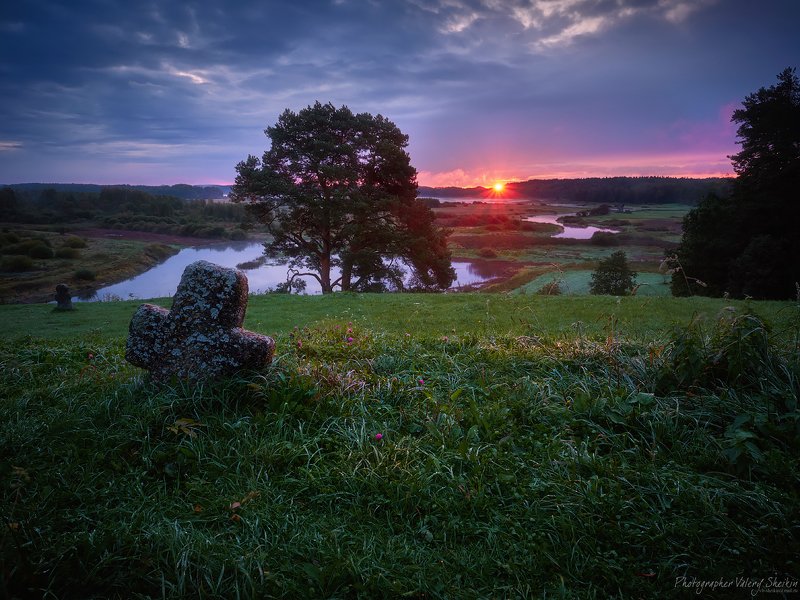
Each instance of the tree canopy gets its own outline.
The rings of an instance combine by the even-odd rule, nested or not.
[[[630,269],[625,252],[620,250],[613,253],[599,262],[596,270],[592,274],[590,284],[590,293],[598,295],[613,295],[620,296],[630,294],[634,286],[637,273]]]
[[[380,115],[354,114],[349,108],[317,103],[296,113],[286,109],[275,124],[264,131],[272,143],[261,159],[251,156],[237,165],[237,177],[231,193],[232,200],[245,203],[250,211],[268,226],[272,239],[264,245],[267,254],[281,254],[290,258],[289,280],[306,274],[317,279],[324,294],[336,289],[359,291],[391,288],[446,289],[455,278],[446,243],[447,232],[435,225],[433,211],[417,199],[416,172],[405,149],[409,140],[394,123]]]
[[[788,68],[778,75],[778,83],[747,96],[731,118],[739,125],[737,132],[742,151],[730,157],[737,175],[731,196],[709,195],[685,217],[683,237],[676,254],[676,270],[671,278],[674,295],[696,294],[718,296],[727,293],[735,297],[748,296],[756,298],[785,299],[796,295],[796,283],[800,281],[800,202],[797,195],[800,188],[800,85],[794,69]]]

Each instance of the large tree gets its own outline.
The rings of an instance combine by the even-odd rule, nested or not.
[[[261,159],[251,156],[237,165],[237,175],[231,198],[237,202],[244,202],[252,213],[267,226],[272,238],[265,246],[267,254],[281,254],[290,258],[289,279],[305,275],[316,278],[325,294],[337,288],[344,290],[403,289],[407,274],[417,289],[446,289],[455,278],[446,241],[447,232],[435,225],[433,212],[417,200],[416,172],[405,149],[409,140],[395,124],[380,115],[355,114],[347,108],[317,103],[296,113],[286,109],[275,125],[264,130],[272,143]]]
[[[730,197],[709,196],[686,216],[682,241],[677,251],[676,269],[672,281],[673,294],[680,295],[694,293],[716,296],[728,293],[734,296],[780,299],[795,296],[800,277],[800,163],[800,83],[793,69],[788,68],[778,75],[778,83],[750,94],[733,114],[732,120],[739,125],[737,132],[742,151],[730,157],[737,175]]]

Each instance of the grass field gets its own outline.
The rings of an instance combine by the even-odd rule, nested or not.
[[[795,302],[747,303],[705,299],[510,296],[502,295],[340,295],[325,297],[253,296],[246,325],[277,337],[276,357],[271,368],[214,384],[157,386],[123,359],[125,333],[135,302],[94,303],[63,314],[43,305],[0,306],[0,483],[0,568],[3,597],[446,598],[683,598],[714,581],[730,582],[727,598],[747,595],[734,578],[775,578],[796,591],[800,552],[799,307]]]
[[[537,293],[545,286],[558,281],[561,294],[570,295],[590,295],[590,284],[593,271],[583,270],[568,270],[560,272],[551,272],[538,277],[526,285],[519,288],[515,293]],[[635,281],[637,286],[636,297],[660,296],[664,297],[672,295],[669,280],[665,281],[664,275],[657,273],[638,273]]]

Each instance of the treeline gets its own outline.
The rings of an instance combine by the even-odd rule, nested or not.
[[[166,195],[155,195],[128,186],[102,188],[99,192],[61,191],[51,188],[39,190],[16,190],[10,187],[0,189],[0,221],[10,223],[20,223],[36,225],[56,224],[60,226],[75,225],[175,234],[197,237],[227,237],[233,239],[244,239],[252,224],[243,206],[227,202],[215,202],[207,200],[187,200]]]
[[[6,186],[18,193],[27,192],[40,193],[46,190],[54,190],[58,192],[85,193],[99,193],[106,188],[114,188],[141,191],[156,196],[170,196],[190,200],[208,200],[221,199],[230,192],[230,186],[211,185],[207,186],[198,186],[186,184],[164,185],[160,186],[130,185],[125,184],[115,185],[58,183],[25,183]]]
[[[503,196],[510,198],[526,198],[550,201],[577,203],[602,203],[615,205],[626,204],[651,204],[676,203],[695,204],[710,193],[725,194],[730,191],[732,182],[727,178],[710,178],[702,179],[659,177],[611,177],[610,178],[556,179],[533,180],[507,184]],[[473,198],[496,198],[491,190],[482,187],[464,188],[449,187],[441,188],[419,187],[419,195],[437,198],[468,197]]]

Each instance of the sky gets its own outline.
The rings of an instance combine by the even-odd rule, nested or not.
[[[731,114],[747,94],[774,83],[784,67],[800,67],[800,0],[235,0],[25,0],[0,3],[0,183],[44,182],[160,184],[231,184],[238,162],[269,148],[264,132],[286,108],[297,111],[318,101],[387,117],[409,136],[408,150],[421,185],[488,186],[498,181],[628,175],[711,176],[732,174],[729,156],[738,150]]]

